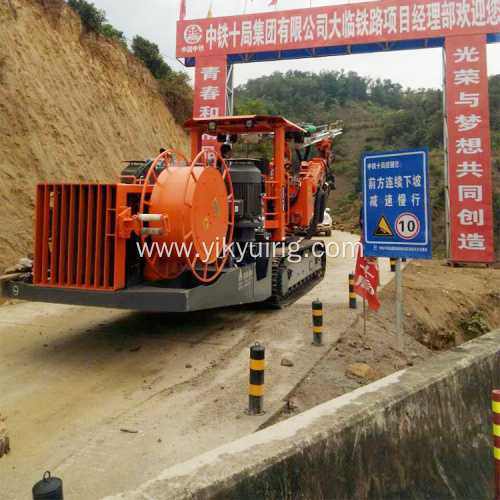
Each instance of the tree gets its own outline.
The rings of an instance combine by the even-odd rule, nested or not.
[[[92,32],[97,34],[101,34],[101,29],[106,20],[105,13],[103,10],[96,8],[94,4],[86,1],[87,0],[68,0],[68,4],[80,17],[84,30],[88,33]]]
[[[249,99],[242,102],[237,105],[236,110],[236,114],[243,115],[250,115],[254,114],[261,115],[265,115],[269,113],[264,100],[260,98],[256,98],[254,99]]]
[[[356,72],[350,71],[347,76],[348,81],[350,98],[358,102],[362,100],[366,100],[367,98],[368,83],[366,78],[360,77]]]
[[[132,53],[138,58],[143,61],[155,78],[160,79],[164,78],[169,75],[172,71],[170,67],[163,59],[160,53],[158,45],[138,35],[133,38],[132,45]]]

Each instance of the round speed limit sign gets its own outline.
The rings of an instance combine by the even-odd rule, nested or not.
[[[420,230],[420,223],[418,219],[414,214],[408,213],[404,213],[397,218],[395,224],[395,228],[397,235],[404,239],[409,240],[415,238],[418,234]]]

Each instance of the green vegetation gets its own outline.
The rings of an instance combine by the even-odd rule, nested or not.
[[[101,26],[100,33],[105,37],[109,39],[116,40],[120,43],[125,50],[128,50],[128,48],[124,33],[114,28],[112,25],[106,23]]]
[[[298,71],[289,71],[285,73],[276,72],[271,75],[251,80],[236,89],[236,113],[280,114],[299,122],[325,123],[342,119],[345,123],[345,137],[354,131],[366,131],[359,152],[374,150],[381,147],[385,149],[427,146],[431,149],[441,149],[443,145],[443,91],[433,89],[403,90],[402,86],[389,80],[372,79],[360,76],[354,72],[325,71],[318,74]],[[489,78],[490,91],[491,125],[493,136],[493,149],[500,145],[500,124],[500,74]],[[340,161],[349,148],[341,138],[338,144],[338,153]],[[347,166],[355,167],[360,159],[358,154]]]
[[[84,0],[66,0],[67,4],[78,14],[81,20],[83,29],[85,33],[89,34],[91,33],[98,36],[102,36],[110,40],[119,42],[125,50],[128,50],[127,43],[123,32],[119,31],[107,22],[105,11],[97,8],[94,4]],[[49,0],[49,2],[62,4],[61,0]],[[45,3],[47,0],[38,0]]]
[[[101,34],[102,27],[106,22],[106,15],[104,11],[95,7],[95,5],[85,0],[67,0],[68,5],[79,15],[84,29],[86,33],[90,33]]]
[[[168,75],[159,81],[159,89],[169,109],[172,113],[177,123],[181,125],[188,119],[192,117],[193,113],[193,91],[187,74],[182,72],[177,72],[172,70]]]
[[[482,335],[487,332],[491,329],[491,327],[484,315],[483,311],[476,311],[469,320],[465,324],[467,332],[475,337]]]
[[[160,79],[164,78],[169,75],[172,71],[168,64],[164,60],[160,53],[158,45],[138,35],[133,38],[132,45],[132,52],[134,56],[143,61],[146,66],[155,77],[155,78]]]
[[[442,94],[441,90],[403,90],[402,86],[389,80],[374,79],[359,76],[356,72],[325,71],[318,74],[298,71],[289,71],[285,74],[276,72],[269,76],[251,80],[236,89],[236,113],[281,114],[294,121],[321,124],[342,120],[344,124],[344,134],[336,139],[334,150],[336,157],[334,169],[343,184],[342,195],[337,197],[332,207],[335,214],[354,218],[359,209],[358,201],[361,188],[359,162],[362,152],[424,146],[432,148],[442,148],[443,135]],[[437,190],[442,189],[443,157],[442,152],[440,156],[434,157],[433,168]],[[438,191],[433,195],[439,205],[441,196]]]
[[[166,103],[173,115],[176,121],[181,124],[187,119],[192,116],[192,108],[193,94],[187,73],[173,71],[170,67],[164,60],[160,52],[158,45],[139,36],[134,36],[132,43],[132,51],[133,55],[142,61],[159,82],[159,89]]]
[[[381,137],[384,145],[398,147],[416,147],[426,145],[432,148],[441,146],[443,138],[442,129],[442,92],[438,90],[403,90],[402,86],[389,80],[372,79],[360,76],[354,72],[325,71],[318,74],[298,71],[289,71],[285,73],[275,72],[270,76],[251,80],[236,90],[238,112],[260,112],[274,114],[283,114],[292,120],[319,123],[331,121],[341,118],[345,119],[349,127],[359,129],[382,125],[383,135],[377,134],[370,136],[370,142],[377,142]],[[353,113],[346,112],[346,107],[350,107]]]

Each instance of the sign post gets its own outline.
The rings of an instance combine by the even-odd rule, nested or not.
[[[404,334],[403,327],[403,289],[401,267],[401,259],[397,258],[396,261],[396,326],[397,344],[397,348],[399,352],[403,352],[403,338]]]
[[[363,233],[364,255],[370,257],[387,257],[396,259],[396,313],[397,347],[399,351],[403,352],[403,291],[401,265],[401,258],[432,259],[428,150],[424,148],[410,150],[367,153],[362,156],[363,222]]]

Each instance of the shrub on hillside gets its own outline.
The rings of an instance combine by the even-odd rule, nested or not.
[[[96,35],[101,35],[109,39],[118,41],[124,49],[128,50],[127,43],[123,32],[116,29],[110,24],[106,22],[106,15],[105,11],[97,8],[94,4],[84,0],[67,0],[67,4],[78,14],[81,20],[83,28],[86,33],[92,33]],[[61,5],[61,0],[37,0],[40,4],[44,5],[48,3]]]
[[[68,5],[79,15],[85,32],[90,33],[100,34],[102,27],[106,21],[105,13],[103,10],[99,9],[92,3],[88,2],[85,0],[67,0]]]
[[[184,73],[173,71],[169,65],[165,62],[160,52],[158,45],[138,35],[133,38],[131,47],[133,55],[142,61],[157,80],[159,84],[159,89],[167,106],[172,113],[177,123],[182,124],[193,115],[193,92],[190,84],[188,75]]]
[[[466,329],[468,333],[475,337],[482,335],[490,330],[491,328],[490,324],[485,316],[483,311],[476,311],[469,320],[465,322]]]
[[[116,29],[111,25],[106,23],[102,25],[100,31],[103,36],[109,39],[116,40],[128,51],[128,48],[124,33]]]
[[[171,71],[170,74],[159,81],[159,88],[167,106],[173,115],[177,123],[182,124],[193,115],[193,92],[189,82],[189,78],[187,74],[180,72]]]
[[[132,53],[138,58],[143,61],[155,78],[161,79],[166,77],[172,73],[170,66],[164,61],[160,53],[158,45],[138,35],[133,38],[132,45]]]

